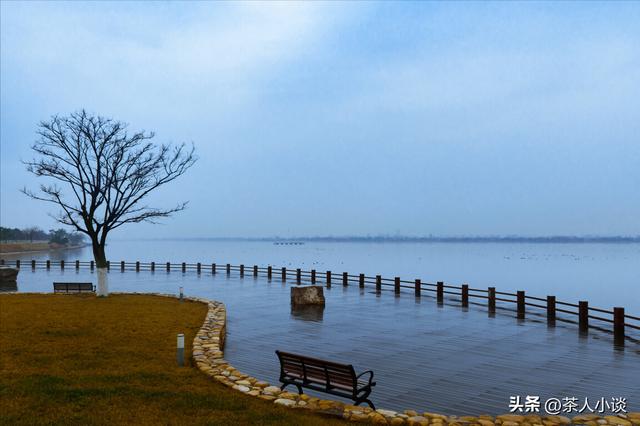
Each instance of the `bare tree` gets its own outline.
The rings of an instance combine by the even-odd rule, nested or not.
[[[29,238],[29,242],[33,244],[34,238],[38,233],[42,233],[42,232],[39,227],[34,226],[33,227],[29,227],[25,229],[24,228],[24,232]]]
[[[163,209],[149,207],[145,202],[148,195],[157,188],[174,180],[186,172],[196,161],[193,146],[189,149],[183,144],[173,147],[165,144],[157,145],[150,141],[155,133],[136,132],[129,134],[126,123],[90,114],[83,110],[65,117],[53,116],[50,120],[39,122],[37,133],[39,137],[32,147],[38,158],[25,162],[27,170],[38,176],[50,178],[54,183],[40,186],[38,193],[25,188],[21,191],[32,198],[52,203],[60,207],[61,211],[53,217],[59,222],[87,235],[92,243],[93,254],[98,270],[98,295],[108,295],[106,270],[107,260],[105,249],[108,233],[128,223],[153,222],[185,209],[187,202],[182,202],[171,208]]]

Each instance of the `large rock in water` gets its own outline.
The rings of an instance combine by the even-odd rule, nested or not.
[[[0,266],[0,283],[7,284],[11,284],[16,283],[19,269],[6,266]]]
[[[325,299],[323,293],[323,286],[305,286],[303,287],[291,287],[291,305],[325,305]]]

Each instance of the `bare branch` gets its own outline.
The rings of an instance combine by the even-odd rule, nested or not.
[[[107,235],[110,231],[128,223],[150,222],[154,223],[186,208],[186,201],[168,209],[155,208],[142,204],[147,196],[155,190],[183,175],[196,161],[194,148],[188,149],[185,144],[174,147],[167,145],[155,145],[152,141],[154,133],[141,132],[128,133],[127,124],[111,119],[89,114],[84,109],[65,117],[53,116],[50,120],[40,122],[36,132],[39,138],[31,147],[38,158],[24,162],[28,171],[39,177],[45,177],[63,186],[42,185],[37,193],[23,188],[23,193],[34,199],[56,204],[62,211],[54,217],[58,221],[88,235],[94,244],[98,244],[103,250]]]

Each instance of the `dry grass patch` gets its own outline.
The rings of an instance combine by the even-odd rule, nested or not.
[[[51,248],[57,248],[51,244],[47,242],[35,242],[31,243],[27,242],[17,243],[4,243],[0,243],[0,253],[13,253],[35,251],[39,251],[48,250]]]
[[[190,359],[192,341],[206,314],[206,305],[193,302],[180,302],[175,299],[142,295],[113,295],[107,298],[84,295],[20,294],[0,296],[0,424],[261,424],[287,425],[344,423],[339,421],[279,407],[238,393],[211,380],[194,367],[177,368],[175,350],[176,334],[185,333],[186,357]]]

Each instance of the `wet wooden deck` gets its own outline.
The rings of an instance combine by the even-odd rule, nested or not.
[[[326,291],[327,305],[321,317],[302,319],[299,314],[292,313],[288,305],[288,290],[278,283],[272,283],[269,290],[251,302],[228,298],[229,313],[227,359],[243,372],[277,383],[278,367],[273,350],[280,349],[353,364],[360,370],[373,369],[378,384],[371,398],[378,406],[394,409],[413,409],[453,414],[508,413],[509,396],[539,395],[543,401],[550,397],[575,397],[595,401],[601,398],[626,397],[628,404],[637,406],[640,401],[640,346],[628,343],[623,349],[612,346],[611,335],[595,331],[586,336],[579,334],[575,325],[559,323],[551,329],[543,322],[516,320],[515,313],[501,312],[490,318],[481,308],[471,307],[467,310],[445,304],[439,307],[433,298],[416,299],[409,293],[398,298],[388,291],[378,297],[370,291],[336,288]]]

